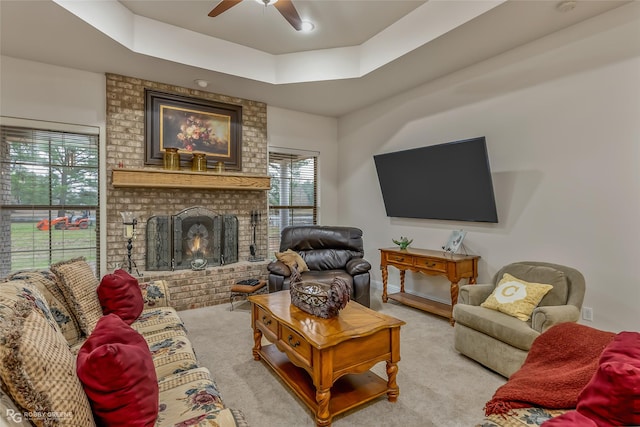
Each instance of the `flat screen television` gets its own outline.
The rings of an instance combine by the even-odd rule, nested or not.
[[[391,217],[414,218],[498,223],[494,192],[485,137],[468,139],[396,152],[374,155],[374,158],[387,216]]]

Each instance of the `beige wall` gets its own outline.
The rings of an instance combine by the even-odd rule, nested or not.
[[[338,189],[337,158],[338,149],[337,140],[337,119],[315,115],[275,107],[267,106],[267,130],[269,147],[278,147],[319,152],[318,169],[319,181],[318,185],[319,223],[325,225],[336,225],[341,223],[338,216],[337,193]]]
[[[100,152],[104,153],[106,142],[106,79],[104,74],[87,72],[4,56],[0,56],[0,116],[37,120],[98,127],[100,131]],[[105,162],[103,156],[100,173],[101,187],[100,191],[100,218],[106,218],[106,173]],[[100,239],[103,244],[100,261],[101,271],[106,271],[107,260],[106,241],[106,227],[101,227]]]
[[[339,219],[363,227],[366,254],[373,265],[378,265],[380,247],[393,246],[391,239],[402,235],[414,238],[413,247],[439,249],[453,229],[467,229],[465,244],[470,252],[481,255],[480,282],[487,281],[503,264],[523,260],[540,260],[570,265],[582,271],[588,284],[585,305],[593,308],[594,320],[590,325],[611,330],[638,329],[640,316],[640,275],[632,268],[640,256],[638,219],[640,215],[640,85],[640,21],[637,7],[621,9],[499,56],[339,119]],[[393,218],[386,217],[372,155],[486,135],[497,201],[499,224],[488,224]],[[407,272],[407,287],[419,294],[448,302],[450,289],[444,280]],[[438,182],[414,183],[416,197],[428,197],[428,188]],[[374,267],[373,280],[381,287],[380,270]],[[389,274],[389,283],[399,284],[397,270]]]

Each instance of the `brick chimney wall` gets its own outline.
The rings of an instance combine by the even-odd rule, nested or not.
[[[139,169],[144,168],[161,169],[161,166],[144,166],[145,150],[145,89],[242,106],[242,170],[238,173],[267,176],[268,172],[267,157],[267,109],[264,103],[114,74],[106,74],[107,116],[106,137],[107,193],[107,259],[109,272],[117,267],[126,268],[127,252],[120,211],[132,211],[138,220],[137,237],[133,244],[132,257],[142,275],[138,280],[145,281],[164,279],[169,283],[171,305],[179,310],[229,302],[229,287],[238,280],[249,278],[267,278],[266,261],[249,262],[251,237],[250,212],[257,209],[262,212],[262,222],[258,227],[257,243],[262,256],[266,256],[267,232],[267,195],[265,191],[241,190],[166,189],[148,188],[113,188],[111,180],[111,171],[118,167]],[[154,215],[172,215],[183,209],[194,206],[203,206],[219,214],[235,214],[239,221],[239,262],[225,266],[207,268],[203,271],[184,270],[172,272],[145,272],[145,228],[147,219]]]

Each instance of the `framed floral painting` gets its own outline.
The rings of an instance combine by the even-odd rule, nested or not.
[[[207,100],[158,92],[147,89],[145,93],[145,137],[146,141],[145,164],[154,165],[162,165],[165,148],[177,148],[180,155],[182,167],[190,167],[193,153],[205,153],[209,169],[213,169],[219,161],[223,162],[226,170],[241,170],[242,120],[242,106],[215,102]]]

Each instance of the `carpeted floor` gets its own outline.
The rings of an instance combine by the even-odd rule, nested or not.
[[[336,427],[362,426],[407,427],[444,427],[473,426],[482,419],[484,406],[498,387],[506,382],[504,378],[456,352],[453,346],[453,329],[445,319],[392,302],[382,304],[379,291],[373,290],[372,308],[407,322],[401,329],[401,358],[397,380],[401,392],[397,403],[390,403],[384,397],[335,417],[332,425]],[[201,364],[210,369],[228,407],[242,409],[251,427],[298,427],[315,425],[311,412],[279,379],[264,362],[252,360],[253,337],[250,322],[249,302],[236,302],[232,312],[229,304],[184,311],[180,313],[189,331],[189,335]],[[384,362],[374,366],[373,371],[386,379]]]

